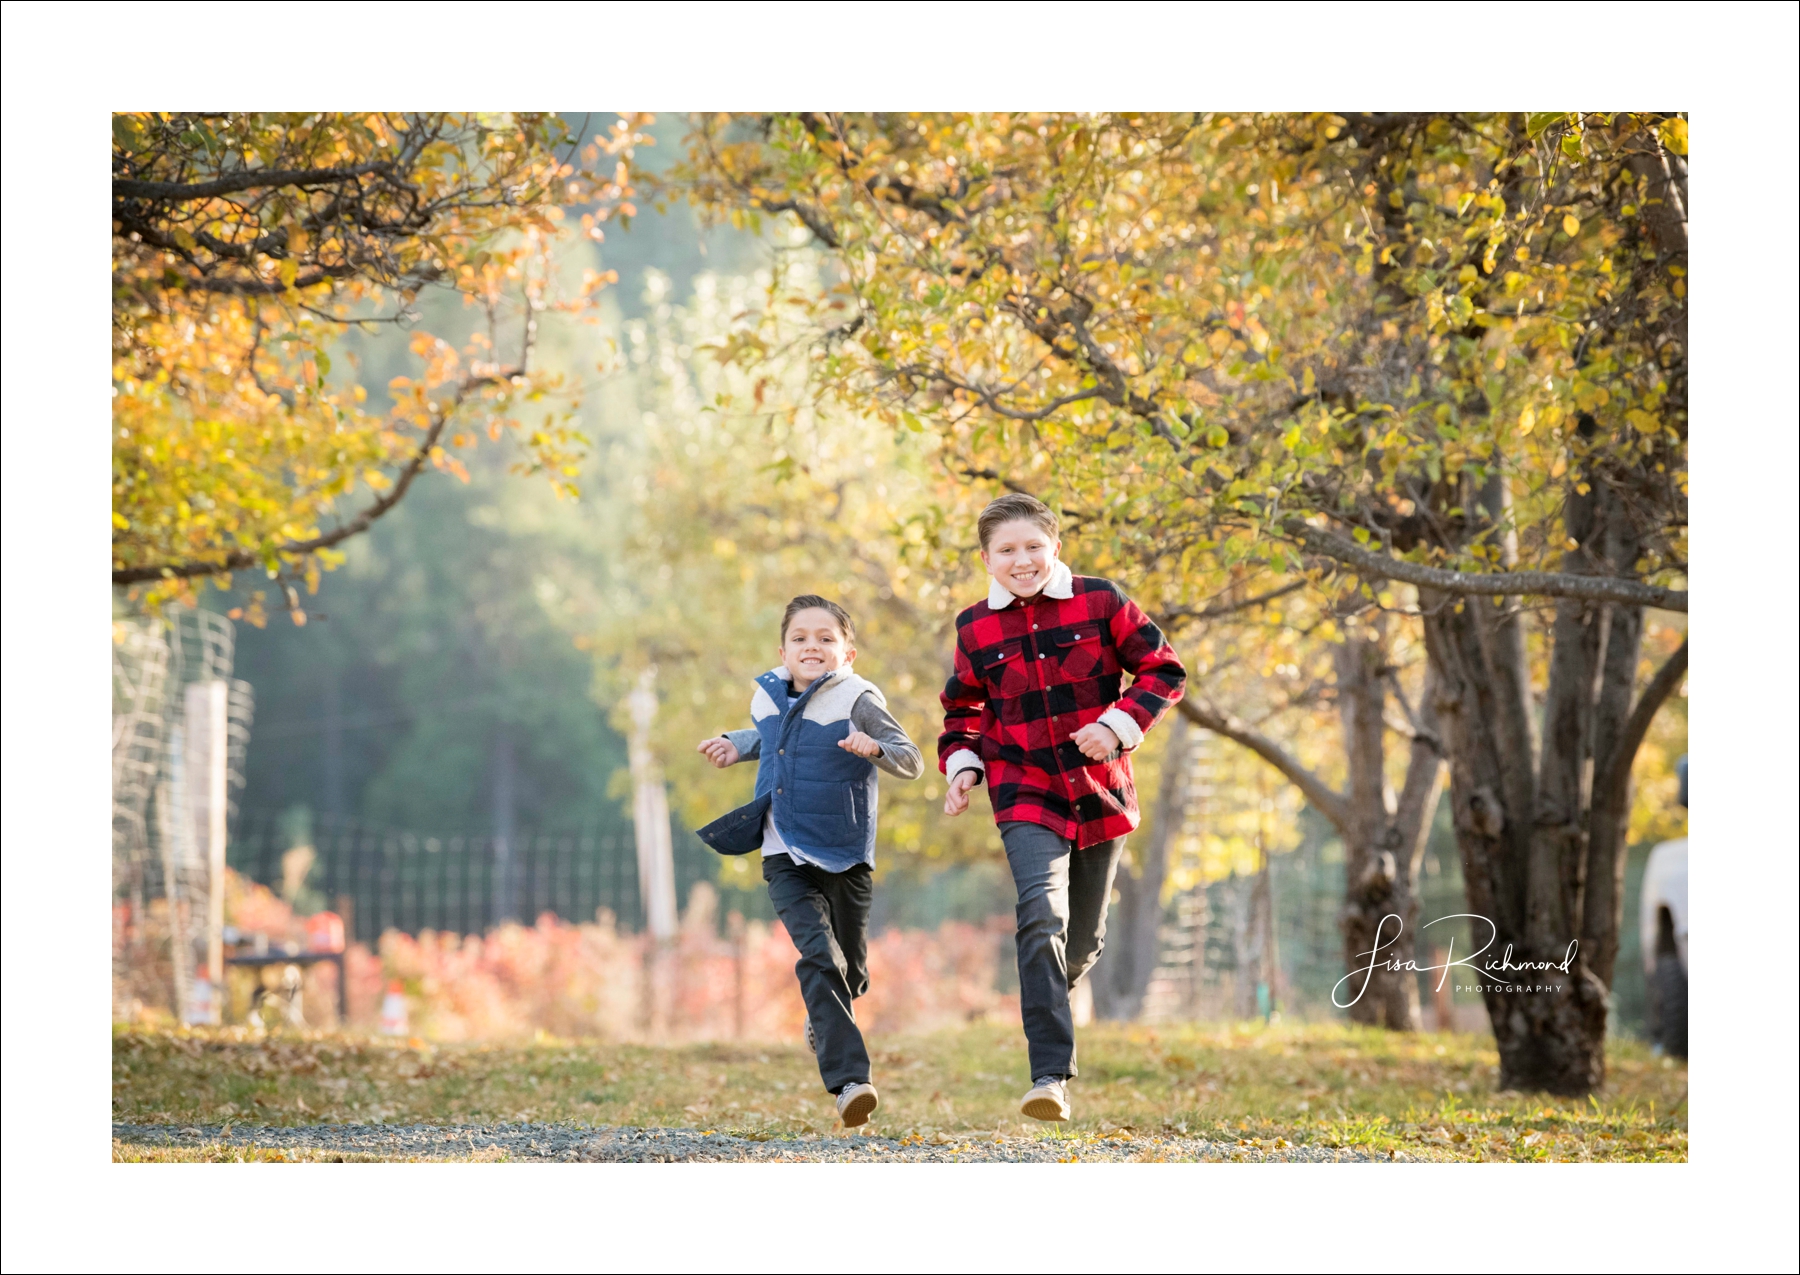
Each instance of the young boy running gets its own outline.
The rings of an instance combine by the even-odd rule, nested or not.
[[[852,619],[840,605],[814,595],[801,595],[788,603],[781,626],[780,665],[757,678],[750,710],[755,726],[702,741],[697,748],[721,769],[742,760],[759,759],[755,800],[701,829],[698,835],[720,853],[741,854],[761,848],[763,874],[776,910],[801,957],[795,966],[807,1012],[807,1039],[845,1127],[862,1126],[879,1104],[867,1052],[851,1003],[868,990],[867,937],[877,825],[878,767],[902,779],[917,779],[923,771],[921,752],[886,710],[883,693],[850,670],[856,654]]]
[[[1022,1014],[1033,1085],[1020,1104],[1023,1115],[1062,1122],[1070,1116],[1066,1082],[1078,1073],[1069,993],[1099,958],[1114,875],[1127,834],[1140,823],[1128,754],[1183,692],[1186,671],[1156,625],[1109,579],[1075,576],[1059,559],[1058,516],[1030,495],[1009,494],[990,503],[978,518],[981,556],[991,578],[987,599],[959,613],[953,672],[941,696],[945,725],[938,743],[940,768],[950,780],[943,810],[952,817],[968,809],[970,790],[985,778],[1018,895],[1016,943]],[[1121,672],[1133,674],[1132,685],[1121,693]]]

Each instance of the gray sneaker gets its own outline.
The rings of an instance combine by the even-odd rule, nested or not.
[[[844,1127],[856,1127],[866,1123],[879,1104],[878,1094],[871,1083],[855,1083],[845,1087],[837,1097],[837,1109]]]
[[[1049,1122],[1065,1122],[1069,1120],[1070,1114],[1066,1083],[1063,1078],[1051,1076],[1037,1079],[1033,1087],[1022,1100],[1020,1110],[1023,1115],[1037,1120]]]

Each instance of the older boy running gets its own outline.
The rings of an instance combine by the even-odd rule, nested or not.
[[[938,742],[939,766],[950,780],[944,810],[953,817],[968,809],[970,790],[985,777],[1018,895],[1016,942],[1022,1012],[1033,1085],[1020,1104],[1023,1115],[1061,1122],[1070,1116],[1066,1081],[1078,1074],[1069,994],[1101,954],[1113,877],[1127,836],[1140,822],[1128,753],[1142,743],[1145,733],[1183,693],[1186,671],[1157,626],[1109,579],[1075,576],[1061,561],[1056,513],[1030,495],[1008,494],[987,505],[978,520],[981,555],[991,578],[988,598],[958,614],[953,673],[941,696],[945,724]],[[1121,691],[1121,672],[1133,674],[1131,687]]]

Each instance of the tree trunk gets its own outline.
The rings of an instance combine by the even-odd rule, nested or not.
[[[1349,769],[1346,827],[1341,828],[1346,852],[1345,902],[1339,919],[1345,942],[1349,1015],[1354,1022],[1409,1032],[1423,1027],[1416,973],[1383,968],[1387,961],[1405,958],[1412,949],[1420,907],[1414,887],[1443,779],[1440,745],[1429,723],[1435,722],[1432,685],[1428,684],[1419,715],[1412,714],[1414,735],[1403,793],[1397,801],[1385,774],[1386,699],[1391,673],[1385,634],[1379,629],[1347,639],[1337,652],[1337,690]]]
[[[1631,708],[1643,623],[1641,608],[1562,599],[1554,614],[1541,748],[1536,758],[1513,743],[1524,732],[1512,687],[1523,683],[1523,651],[1502,638],[1502,630],[1519,622],[1510,603],[1424,596],[1427,645],[1441,691],[1438,702],[1450,755],[1455,825],[1472,912],[1492,922],[1492,941],[1473,969],[1453,971],[1452,978],[1472,977],[1483,993],[1501,1057],[1501,1087],[1573,1095],[1589,1094],[1605,1082],[1605,1026],[1623,909],[1622,889],[1630,767],[1650,717],[1680,679],[1673,660]],[[1627,506],[1607,485],[1594,480],[1588,493],[1571,493],[1565,524],[1576,545],[1565,558],[1565,571],[1629,575],[1641,549]],[[1488,936],[1477,925],[1477,945]]]
[[[1436,719],[1436,681],[1429,673],[1419,713],[1411,712],[1413,737],[1405,783],[1397,802],[1385,779],[1386,696],[1392,676],[1385,630],[1377,625],[1347,639],[1337,652],[1337,690],[1351,777],[1346,792],[1338,793],[1270,739],[1238,719],[1190,696],[1179,702],[1181,715],[1255,752],[1295,784],[1340,835],[1346,848],[1346,898],[1339,920],[1345,940],[1347,977],[1339,1004],[1348,1003],[1351,1020],[1398,1030],[1419,1030],[1422,1026],[1416,974],[1378,968],[1388,958],[1403,958],[1411,949],[1418,909],[1415,886],[1428,833],[1442,789],[1444,749]],[[1367,967],[1380,929],[1382,944],[1373,972]],[[1523,638],[1513,644],[1522,663]],[[1248,928],[1242,942],[1253,942]],[[1253,1003],[1243,998],[1240,1010]]]
[[[334,660],[325,667],[322,691],[322,801],[324,817],[334,832],[340,830],[349,812],[347,769],[345,761],[342,683],[343,671]]]
[[[1438,731],[1435,704],[1436,684],[1428,669],[1419,712],[1415,717],[1406,775],[1396,808],[1383,833],[1383,846],[1394,855],[1397,870],[1396,898],[1407,927],[1405,940],[1396,955],[1403,956],[1416,950],[1419,901],[1416,892],[1425,849],[1443,789],[1443,746]],[[1409,973],[1395,980],[1387,1003],[1386,1024],[1390,1029],[1419,1030],[1423,1026],[1417,976]]]
[[[1168,848],[1183,820],[1187,806],[1189,763],[1192,742],[1188,720],[1176,714],[1168,725],[1168,738],[1151,833],[1129,848],[1135,866],[1122,862],[1114,883],[1120,897],[1110,914],[1106,951],[1091,975],[1095,1014],[1104,1020],[1134,1020],[1141,1014],[1147,989],[1158,963],[1163,884],[1166,878]]]
[[[1380,964],[1396,952],[1400,935],[1389,918],[1397,913],[1408,934],[1411,930],[1407,902],[1397,897],[1399,870],[1394,854],[1381,843],[1392,799],[1384,768],[1385,649],[1379,635],[1352,635],[1336,650],[1336,687],[1348,769],[1348,825],[1341,829],[1345,850],[1345,901],[1340,914],[1350,991],[1356,996],[1347,1007],[1351,1021],[1372,1026],[1416,1027],[1417,1010],[1390,1024],[1388,1012],[1390,1002],[1405,1001],[1396,984],[1415,976],[1383,969]]]
[[[517,920],[515,855],[516,845],[516,763],[513,739],[508,725],[502,721],[496,725],[492,748],[491,771],[491,810],[493,843],[492,924],[498,925]]]

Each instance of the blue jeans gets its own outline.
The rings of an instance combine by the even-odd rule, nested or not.
[[[1073,842],[1038,824],[1008,821],[999,826],[1018,896],[1016,941],[1022,1020],[1027,1039],[1032,1081],[1051,1075],[1068,1078],[1078,1074],[1069,992],[1093,966],[1104,947],[1107,909],[1125,838],[1117,838],[1083,850],[1075,850]]]

